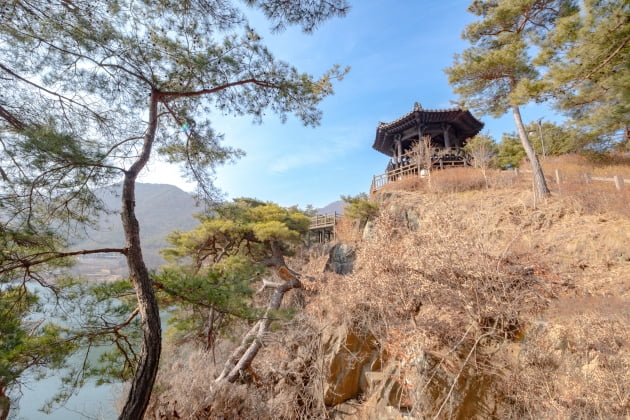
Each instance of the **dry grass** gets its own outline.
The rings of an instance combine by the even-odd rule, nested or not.
[[[431,172],[430,187],[431,191],[441,193],[451,193],[475,190],[480,190],[486,188],[486,182],[481,171],[477,169],[469,167],[456,167],[443,170],[435,170]]]
[[[405,384],[411,412],[453,417],[459,412],[444,410],[459,404],[460,415],[489,415],[462,385],[450,387],[447,378],[459,377],[461,384],[475,384],[493,399],[494,414],[504,418],[614,418],[630,414],[628,384],[629,341],[627,330],[630,296],[630,220],[612,208],[592,215],[571,196],[562,195],[535,206],[528,191],[513,188],[493,189],[457,194],[388,193],[371,239],[361,243],[356,264],[358,271],[353,275],[331,279],[318,300],[344,308],[345,316],[377,337],[381,345],[402,366],[400,383]],[[550,322],[558,303],[573,298],[571,306],[576,315]],[[413,362],[424,353],[425,360],[433,360],[432,376],[419,376]],[[562,329],[574,344],[559,355],[555,349],[558,343],[553,334]],[[615,305],[605,299],[580,301],[577,295],[615,293]],[[415,213],[420,224],[416,231],[407,227],[410,212]],[[427,403],[426,393],[435,396],[434,406]],[[595,387],[608,387],[606,392],[594,392]],[[457,399],[457,392],[468,394]],[[514,362],[514,352],[521,355]]]
[[[346,217],[339,220],[335,228],[335,232],[336,240],[346,243],[355,243],[362,239],[362,233],[359,227],[359,222]]]
[[[594,162],[581,155],[565,155],[557,157],[547,158],[543,163],[543,167],[549,188],[555,194],[574,201],[575,207],[584,214],[599,214],[609,212],[614,212],[626,216],[630,216],[630,184],[626,183],[622,191],[617,190],[613,181],[599,181],[593,180],[589,183],[586,182],[585,173],[589,173],[591,177],[611,178],[620,174],[625,180],[630,179],[630,158],[612,157],[603,162]],[[531,180],[531,174],[523,174],[521,181]],[[556,169],[560,171],[561,183],[557,183]],[[527,170],[530,166],[525,164],[521,166]]]
[[[619,192],[612,181],[605,182],[594,180],[590,183],[586,183],[585,172],[592,177],[611,178],[616,175],[620,175],[626,180],[630,179],[630,156],[618,154],[616,155],[607,155],[605,159],[594,160],[580,155],[566,155],[548,158],[542,162],[548,185],[552,193],[573,199],[576,207],[584,214],[597,214],[610,211],[616,212],[626,216],[630,216],[630,185],[626,183],[626,188]],[[531,189],[531,174],[526,172],[532,168],[525,162],[520,166],[524,170],[518,178],[513,171],[487,170],[487,181],[480,169],[466,167],[458,167],[432,171],[430,179],[422,179],[412,176],[387,184],[380,189],[378,194],[406,191],[411,192],[456,193],[489,189],[497,190],[506,189],[517,189],[522,190]],[[557,183],[556,170],[560,171],[562,183]]]
[[[410,176],[406,176],[399,180],[387,183],[378,192],[387,192],[406,191],[415,192],[426,191],[427,187],[427,179],[420,178],[416,175],[412,175]]]
[[[535,419],[539,418],[604,419],[623,418],[630,413],[630,353],[627,348],[630,343],[630,331],[627,326],[630,321],[630,304],[627,299],[612,297],[591,297],[561,299],[547,312],[548,318],[537,323],[529,329],[519,356],[519,369],[510,371],[506,381],[511,412],[515,417]]]
[[[395,377],[401,389],[400,404],[407,407],[409,415],[424,418],[518,418],[545,419],[628,418],[630,414],[630,259],[630,218],[627,195],[619,194],[612,184],[579,184],[579,174],[588,161],[569,156],[559,162],[567,181],[559,186],[549,182],[554,196],[544,202],[533,202],[530,179],[510,172],[488,171],[488,186],[480,171],[468,167],[434,172],[429,183],[414,177],[389,184],[376,194],[381,210],[368,239],[364,239],[352,221],[343,220],[337,229],[337,238],[358,245],[355,272],[347,277],[323,272],[327,254],[323,246],[300,252],[289,264],[313,280],[305,280],[299,307],[306,306],[292,321],[279,322],[275,331],[265,338],[264,348],[240,383],[225,390],[211,405],[204,398],[204,389],[213,381],[214,371],[207,354],[183,347],[166,359],[160,373],[158,398],[153,403],[154,412],[171,413],[176,409],[180,418],[328,418],[322,392],[329,368],[323,365],[322,330],[329,324],[345,323],[375,338],[389,360],[396,363]],[[600,166],[591,168],[593,175],[624,169]],[[544,162],[547,173],[553,162]]]
[[[583,173],[588,173],[594,176],[611,177],[615,175],[621,175],[625,178],[630,177],[630,154],[602,155],[598,158],[589,157],[583,155],[572,154],[566,155],[548,157],[541,161],[545,173],[552,174],[557,168],[569,176],[581,178]],[[521,169],[532,169],[528,162],[524,161],[521,165]]]

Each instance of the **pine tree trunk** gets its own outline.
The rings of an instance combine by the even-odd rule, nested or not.
[[[150,105],[149,124],[141,153],[137,160],[125,173],[122,195],[122,222],[124,226],[126,255],[130,278],[136,291],[138,306],[142,319],[142,343],[140,355],[133,380],[124,407],[118,419],[122,420],[137,420],[142,419],[148,405],[158,369],[161,350],[161,325],[158,305],[150,277],[142,255],[139,223],[135,216],[135,189],[136,177],[148,162],[157,127],[157,113],[158,97],[157,93],[153,92],[150,99]]]
[[[10,399],[6,396],[1,388],[0,389],[0,420],[6,420],[8,417],[10,409]]]
[[[544,175],[543,171],[536,154],[529,140],[522,121],[520,111],[518,106],[512,106],[513,113],[519,136],[524,149],[532,167],[534,183],[534,191],[536,199],[546,199],[550,194]]]

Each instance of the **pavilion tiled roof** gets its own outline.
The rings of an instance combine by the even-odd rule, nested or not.
[[[480,132],[484,124],[475,118],[468,110],[464,110],[458,107],[447,109],[423,109],[417,102],[413,110],[399,118],[393,121],[387,123],[379,122],[376,132],[373,148],[390,156],[394,135],[410,128],[416,127],[420,124],[427,126],[434,124],[448,123],[454,126],[459,136],[465,139],[473,137]]]

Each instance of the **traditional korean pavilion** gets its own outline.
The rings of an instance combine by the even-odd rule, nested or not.
[[[484,124],[475,118],[469,111],[458,108],[439,110],[424,110],[420,104],[416,102],[412,111],[394,121],[387,123],[380,122],[377,128],[373,148],[378,151],[392,158],[388,170],[394,167],[400,167],[409,163],[406,157],[410,155],[411,147],[425,137],[430,135],[432,152],[435,154],[433,166],[438,164],[442,167],[445,163],[453,165],[463,165],[467,162],[460,148],[466,145],[467,140],[473,137],[480,132]]]

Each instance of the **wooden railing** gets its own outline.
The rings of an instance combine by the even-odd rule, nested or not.
[[[370,194],[378,190],[388,183],[400,180],[406,177],[419,175],[423,167],[428,165],[421,162],[424,160],[414,151],[407,151],[401,158],[396,167],[388,169],[386,173],[374,176],[371,185]],[[461,148],[431,148],[430,153],[431,167],[443,169],[448,166],[465,166],[470,165],[470,156],[464,153]]]
[[[418,166],[416,163],[404,166],[399,168],[393,169],[383,174],[373,176],[372,184],[370,190],[371,194],[372,193],[383,187],[385,185],[390,182],[401,180],[405,177],[414,176],[418,176],[419,173]]]
[[[454,147],[444,148],[436,148],[432,147],[428,152],[431,160],[431,166],[436,167],[466,165],[470,163],[470,156],[464,152],[461,148]],[[423,158],[416,150],[409,150],[401,155],[396,167],[416,165],[423,166]]]
[[[336,236],[336,223],[342,218],[341,214],[336,212],[328,214],[320,215],[311,217],[311,224],[309,232],[307,236],[307,241],[308,245],[315,242],[320,243],[328,242],[334,240]]]
[[[336,212],[328,214],[320,215],[311,217],[311,223],[310,228],[311,230],[318,229],[331,228],[341,219],[342,215]]]
[[[630,183],[630,179],[624,179],[622,175],[616,175],[612,177],[608,177],[594,176],[588,173],[582,173],[581,176],[586,184],[590,184],[594,181],[603,182],[614,182],[616,189],[620,191],[624,190],[626,183]],[[556,184],[560,184],[564,183],[564,175],[560,169],[555,169],[554,171]],[[529,174],[533,172],[531,170],[515,169],[516,176],[521,173],[525,173]]]

